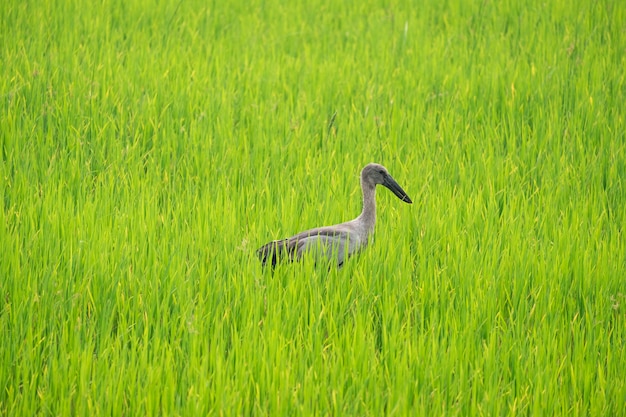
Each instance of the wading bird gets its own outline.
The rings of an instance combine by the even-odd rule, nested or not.
[[[382,165],[370,163],[361,170],[360,180],[363,197],[363,205],[361,214],[353,220],[335,225],[316,228],[305,231],[286,239],[269,242],[256,251],[264,266],[269,263],[274,267],[278,262],[300,260],[304,254],[312,254],[317,259],[336,260],[339,267],[343,264],[346,258],[359,251],[367,245],[369,236],[373,233],[376,219],[376,209],[375,192],[377,184],[383,185],[390,190],[403,201],[410,204],[411,200],[406,193]]]

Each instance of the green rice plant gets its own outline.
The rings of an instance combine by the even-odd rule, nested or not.
[[[7,1],[0,3],[0,249],[0,415],[625,415],[626,221],[626,141],[624,123],[625,7],[621,2],[405,1],[301,2],[99,1]],[[310,260],[264,271],[254,253],[261,244],[308,228],[352,219],[362,208],[358,172],[369,161],[386,165],[414,201],[412,206],[398,204],[392,193],[379,192],[376,233],[369,247],[340,268],[319,268]]]

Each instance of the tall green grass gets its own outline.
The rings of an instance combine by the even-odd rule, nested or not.
[[[405,1],[304,2],[98,1],[1,1],[0,50],[0,277],[0,415],[626,415],[626,330],[626,142],[624,120],[626,49],[626,6],[618,1],[577,2]],[[382,162],[415,201],[408,207],[382,188],[378,194],[378,222],[374,243],[341,269],[321,270],[309,262],[263,271],[253,251],[262,244],[307,228],[349,220],[360,212],[359,170],[369,161]]]

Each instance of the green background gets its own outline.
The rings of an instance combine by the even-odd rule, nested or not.
[[[0,413],[4,415],[425,415],[626,415],[626,235],[626,143],[624,121],[626,50],[626,3],[619,1],[319,1],[184,1],[119,0],[5,1],[0,3]],[[382,162],[415,202],[409,207],[383,188],[378,193],[378,222],[374,243],[341,269],[322,270],[307,262],[263,271],[253,251],[262,244],[309,228],[352,219],[362,207],[357,173],[368,162]]]

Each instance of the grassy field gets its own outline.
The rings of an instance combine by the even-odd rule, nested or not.
[[[226,2],[133,0],[85,1],[0,1],[0,298],[0,414],[13,416],[278,415],[436,416],[443,415],[626,415],[626,83],[626,3],[621,1],[358,1],[344,2],[259,0]],[[253,251],[262,244],[307,228],[349,220],[361,209],[358,173],[367,162],[382,162],[415,202],[405,205],[384,188],[379,191],[376,238],[367,250],[340,269],[315,268],[309,261],[264,272]]]

